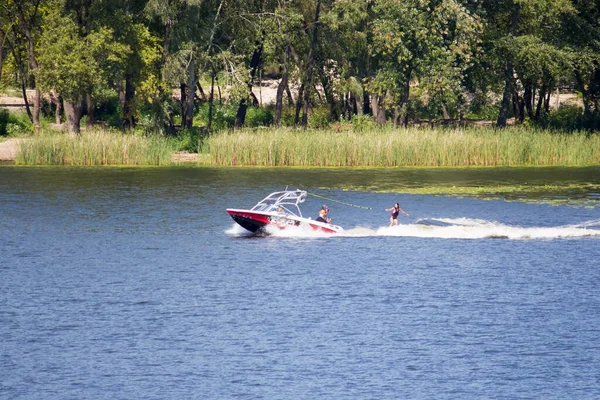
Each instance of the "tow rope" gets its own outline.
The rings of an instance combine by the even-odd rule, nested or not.
[[[371,210],[372,210],[372,208],[349,203],[333,199],[313,193],[307,192],[307,194],[319,198],[329,201],[349,206],[362,209]]]

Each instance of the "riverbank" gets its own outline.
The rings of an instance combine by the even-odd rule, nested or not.
[[[179,152],[177,140],[156,136],[138,136],[109,131],[84,132],[77,139],[61,133],[6,140],[0,144],[0,161],[13,162],[18,165],[160,165],[187,164],[217,166],[318,167],[446,167],[553,166],[573,166],[600,165],[600,136],[581,132],[569,134],[516,127],[502,130],[490,128],[466,128],[352,129],[301,130],[288,128],[250,129],[215,133],[203,139],[198,145],[199,153]]]
[[[492,128],[419,128],[393,129],[388,127],[362,130],[351,129],[341,130],[297,130],[288,128],[255,130],[242,130],[211,135],[206,141],[205,146],[210,153],[211,165],[246,166],[362,167],[454,167],[487,166],[575,166],[600,164],[600,135],[590,135],[584,132],[563,133],[519,127],[500,130]]]
[[[7,163],[15,163],[17,154],[18,151],[19,141],[24,139],[16,139],[12,138],[0,142],[0,162]],[[199,157],[198,153],[193,153],[182,151],[172,152],[171,159],[174,164],[187,163],[199,163]]]

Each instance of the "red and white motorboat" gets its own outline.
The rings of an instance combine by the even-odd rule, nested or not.
[[[344,230],[339,226],[303,217],[300,209],[299,204],[304,202],[307,196],[307,192],[302,190],[284,190],[286,191],[274,192],[262,200],[251,209],[228,209],[226,210],[233,220],[246,229],[252,232],[268,233],[267,226],[283,229],[291,227],[306,228],[327,233],[338,233]]]

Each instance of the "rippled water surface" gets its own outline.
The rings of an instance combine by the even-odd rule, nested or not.
[[[518,399],[600,399],[600,208],[586,207],[387,193],[402,186],[506,184],[559,181],[592,184],[582,196],[593,202],[598,200],[599,169],[449,170],[375,170],[152,168],[32,168],[0,167],[0,399],[189,399],[263,398],[268,399]],[[224,208],[246,208],[285,185],[371,209],[350,207],[312,196],[303,205],[304,215],[314,217],[324,202],[332,209],[333,222],[346,228],[344,234],[333,237],[293,232],[269,237],[255,237],[236,227]],[[399,227],[387,228],[388,209],[397,201],[408,213]]]

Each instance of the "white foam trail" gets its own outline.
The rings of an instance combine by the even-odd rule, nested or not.
[[[537,239],[549,239],[595,237],[600,239],[600,220],[589,221],[574,225],[553,227],[524,227],[507,225],[493,221],[463,218],[454,219],[446,218],[432,218],[424,220],[420,220],[413,224],[402,224],[397,226],[373,228],[360,226],[335,234],[330,234],[319,231],[315,231],[310,228],[290,227],[283,229],[268,227],[267,234],[270,236],[292,238],[322,238],[345,237],[411,237],[457,239],[472,239],[499,238],[516,240]],[[225,232],[237,236],[253,235],[237,224]]]
[[[300,227],[292,226],[282,229],[272,226],[267,226],[266,231],[269,236],[283,237],[290,238],[318,238],[331,237],[332,235],[321,231],[315,230],[309,227]]]
[[[251,232],[235,223],[231,227],[224,232],[229,235],[238,237],[249,236],[268,236],[292,238],[323,238],[330,237],[333,235],[320,231],[316,231],[309,227],[298,227],[292,226],[282,229],[269,225],[265,227],[266,232],[259,234]]]
[[[600,237],[600,230],[586,228],[597,226],[599,221],[592,221],[575,226],[549,227],[527,227],[511,226],[491,221],[464,218],[454,219],[441,218],[419,221],[419,223],[377,228],[378,229],[357,228],[344,231],[341,235],[354,237],[381,236],[414,237],[460,239],[504,238],[509,239],[547,239],[593,237]]]
[[[242,227],[236,223],[234,223],[231,227],[225,231],[225,233],[234,236],[246,236],[252,233]]]
[[[596,219],[598,220],[593,220],[584,222],[579,224],[571,225],[568,227],[577,228],[600,228],[600,219]]]

